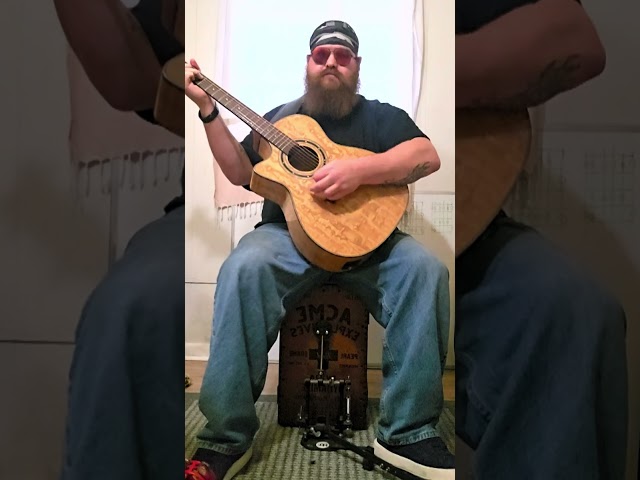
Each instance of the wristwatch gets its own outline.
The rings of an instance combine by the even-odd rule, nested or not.
[[[218,108],[216,103],[213,110],[210,114],[205,117],[202,117],[200,110],[198,110],[198,116],[203,123],[209,123],[215,119],[218,116],[219,112]]]

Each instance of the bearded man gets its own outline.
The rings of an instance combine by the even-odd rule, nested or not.
[[[329,281],[341,285],[361,298],[378,323],[385,328],[383,356],[383,385],[374,454],[419,478],[454,479],[454,459],[435,429],[443,407],[442,379],[447,351],[449,324],[449,272],[445,265],[411,236],[397,230],[365,260],[349,269],[334,274],[311,264],[295,249],[280,205],[265,199],[261,222],[242,238],[220,269],[214,301],[214,322],[209,361],[203,380],[199,405],[208,422],[199,435],[200,446],[185,473],[185,478],[211,478],[228,480],[247,464],[252,454],[252,443],[259,426],[255,406],[265,382],[269,350],[276,340],[285,312],[313,287]],[[346,160],[336,158],[313,171],[309,192],[318,201],[338,201],[363,185],[407,185],[438,170],[441,164],[433,144],[402,109],[358,95],[360,63],[358,38],[351,26],[341,21],[325,21],[311,35],[306,70],[306,92],[301,98],[271,110],[263,117],[270,122],[291,114],[304,114],[314,119],[333,143],[368,150],[372,155]],[[216,103],[193,81],[201,75],[195,59],[185,65],[185,94],[197,105],[211,151],[226,177],[235,185],[249,187],[253,166],[264,160],[258,153],[260,136],[253,131],[239,144],[219,117]],[[207,477],[197,472],[207,467]]]

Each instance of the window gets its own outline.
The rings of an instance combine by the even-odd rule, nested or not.
[[[260,115],[279,105],[295,99],[304,94],[304,78],[309,38],[314,29],[325,20],[338,19],[348,22],[355,30],[360,42],[359,56],[363,57],[361,68],[361,94],[368,98],[390,103],[405,110],[414,118],[417,107],[423,59],[423,41],[422,0],[358,0],[328,1],[321,4],[294,0],[283,0],[266,2],[259,0],[226,0],[221,6],[219,17],[215,80],[227,91]],[[238,136],[245,136],[249,129],[229,113],[232,118],[232,131]]]

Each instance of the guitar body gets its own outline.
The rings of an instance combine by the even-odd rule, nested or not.
[[[290,158],[277,148],[261,141],[260,154],[265,159],[254,167],[250,186],[252,191],[278,204],[283,210],[293,242],[301,253],[309,262],[329,271],[340,271],[366,258],[390,236],[400,221],[408,204],[409,195],[407,186],[360,186],[356,191],[335,202],[316,198],[308,191],[314,182],[311,178],[314,172],[328,162],[371,155],[370,151],[339,145],[330,140],[316,121],[306,115],[292,115],[275,122],[275,127],[302,146],[317,159],[317,165],[302,170],[296,167]]]
[[[184,80],[184,54],[180,54],[167,61],[163,67],[160,81],[158,86],[158,90],[154,107],[154,116],[157,122],[173,133],[184,138],[185,127],[184,122],[184,107],[185,103]]]
[[[482,233],[499,212],[525,166],[531,146],[531,125],[527,110],[517,112],[474,110],[457,110],[456,115],[456,171],[456,218],[455,251],[456,257],[465,251]]]

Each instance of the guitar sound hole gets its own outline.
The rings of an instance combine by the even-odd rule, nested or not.
[[[292,167],[300,171],[306,172],[314,170],[319,165],[319,159],[317,154],[313,149],[303,146],[297,145],[293,147],[288,156],[289,162]]]

